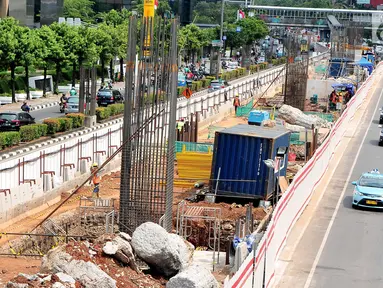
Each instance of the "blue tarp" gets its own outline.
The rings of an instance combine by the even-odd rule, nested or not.
[[[347,88],[351,89],[355,86],[353,84],[347,83],[335,83],[337,84],[333,84],[332,87],[332,88],[336,89],[337,88],[344,88],[348,89]]]
[[[361,66],[364,67],[372,67],[373,65],[374,64],[370,62],[366,59],[362,57],[356,64]]]

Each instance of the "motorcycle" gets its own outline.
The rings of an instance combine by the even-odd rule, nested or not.
[[[60,105],[60,113],[64,113],[65,112],[66,102],[67,101],[62,101],[64,102],[60,102],[59,107]]]
[[[30,111],[30,107],[27,105],[22,105],[21,108],[22,111],[25,112],[29,113]]]

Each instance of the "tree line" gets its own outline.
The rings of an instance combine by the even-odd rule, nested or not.
[[[80,66],[87,65],[92,66],[99,62],[103,72],[108,65],[111,72],[114,70],[113,59],[120,58],[120,80],[123,80],[123,63],[126,56],[128,37],[128,25],[131,12],[124,9],[120,11],[112,10],[106,13],[98,14],[99,22],[95,25],[70,26],[65,23],[54,23],[49,26],[43,26],[38,29],[30,29],[22,25],[11,16],[0,21],[0,69],[5,70],[10,70],[10,79],[12,94],[12,101],[16,101],[15,96],[15,68],[23,65],[25,72],[25,83],[27,99],[30,99],[30,94],[28,80],[30,66],[41,70],[44,76],[44,82],[43,92],[45,96],[47,71],[53,66],[55,71],[54,91],[57,91],[60,82],[62,69],[68,66],[72,66],[72,86],[79,77]],[[212,40],[219,39],[219,28],[199,29],[194,23],[180,28],[178,34],[179,53],[186,55],[198,55],[202,48],[210,45]],[[227,25],[227,43],[235,48],[243,45],[247,45],[254,41],[267,35],[268,29],[263,21],[255,18],[245,18],[234,24]],[[240,33],[235,32],[235,25],[239,25],[243,28]],[[104,81],[104,73],[101,73],[101,80]],[[161,10],[166,12],[168,8],[166,6]]]

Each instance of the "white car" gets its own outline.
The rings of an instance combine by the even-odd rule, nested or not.
[[[239,68],[240,68],[240,67],[237,62],[229,62],[227,65],[227,69],[225,70],[229,71],[233,71]]]

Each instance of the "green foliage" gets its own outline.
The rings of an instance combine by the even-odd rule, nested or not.
[[[97,110],[96,111],[97,121],[99,121],[104,120],[110,117],[111,115],[111,110],[107,107],[99,107],[95,109]]]
[[[241,27],[241,32],[238,33],[239,38],[237,39],[240,41],[241,45],[250,45],[256,40],[263,38],[268,35],[269,31],[264,21],[261,20],[256,18],[245,18],[238,21],[237,21],[236,25]]]
[[[56,134],[54,133],[58,132],[60,125],[59,120],[55,118],[48,118],[50,119],[45,119],[42,123],[47,125],[47,134]]]
[[[73,125],[73,119],[71,118],[57,118],[58,122],[58,127],[57,132],[63,132],[71,130]]]
[[[46,124],[35,124],[31,125],[28,125],[20,127],[19,134],[20,134],[20,138],[22,142],[28,142],[41,137],[46,136],[48,127]]]
[[[3,148],[14,146],[19,144],[20,142],[20,133],[18,132],[4,132],[0,133],[0,150],[5,149]]]
[[[190,24],[183,27],[179,30],[178,35],[178,41],[179,51],[186,50],[190,53],[190,52],[194,52],[205,46],[210,45],[212,40],[216,39],[215,33],[215,29],[201,29],[194,24]]]
[[[69,113],[71,114],[67,114],[66,117],[72,119],[73,124],[72,125],[73,128],[78,128],[83,126],[84,124],[85,115],[81,113]]]
[[[195,22],[198,23],[215,24],[220,23],[221,11],[221,1],[215,2],[211,2],[201,1],[196,3],[193,10],[193,15],[195,18]],[[224,22],[229,23],[233,23],[236,21],[236,17],[238,8],[238,5],[234,4],[229,4],[225,3],[224,12]]]
[[[95,15],[94,11],[92,8],[94,4],[94,2],[89,0],[64,0],[64,17],[80,18],[84,21],[91,21],[93,16]]]
[[[20,66],[19,66],[15,68],[15,74],[23,74],[25,70],[24,67]]]
[[[109,105],[106,107],[100,107],[96,108],[96,111],[97,121],[101,121],[107,119],[112,116],[119,115],[124,113],[124,104],[111,104],[113,105]]]

